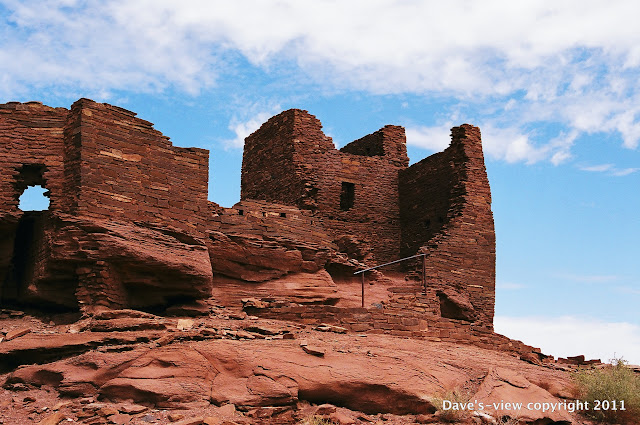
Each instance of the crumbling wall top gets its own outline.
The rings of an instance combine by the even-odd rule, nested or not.
[[[386,125],[381,129],[354,141],[346,145],[339,150],[342,152],[365,156],[380,156],[400,166],[406,167],[409,163],[409,159],[407,155],[405,130],[402,126]]]

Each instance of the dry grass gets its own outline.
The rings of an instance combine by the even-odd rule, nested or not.
[[[315,415],[306,418],[297,424],[300,425],[335,425],[331,421],[327,419],[320,416]]]
[[[613,359],[612,364],[601,368],[583,369],[573,373],[577,386],[580,401],[589,403],[589,409],[582,413],[597,420],[610,423],[635,424],[640,424],[640,377],[633,372],[622,359]],[[604,401],[608,402],[609,410],[604,410]],[[593,409],[600,401],[600,410]],[[620,410],[622,401],[624,401],[624,410]],[[612,410],[614,400],[616,404],[616,410]]]
[[[470,395],[468,392],[460,390],[450,390],[441,394],[431,397],[430,401],[437,410],[436,414],[440,420],[447,422],[456,422],[465,420],[471,418],[471,412],[467,410],[444,409],[444,401],[447,400],[453,403],[466,403],[470,400]]]
[[[552,384],[548,381],[542,381],[538,383],[537,382],[537,386],[549,392],[551,390],[552,386]]]
[[[500,425],[520,425],[521,423],[520,419],[516,418],[512,418],[507,416],[501,417],[503,418],[498,419],[497,424]]]

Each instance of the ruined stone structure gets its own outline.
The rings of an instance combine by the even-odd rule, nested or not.
[[[287,204],[311,211],[335,240],[348,235],[370,252],[371,264],[387,262],[422,252],[427,253],[427,280],[430,284],[426,298],[415,302],[431,305],[438,299],[440,313],[450,318],[493,323],[495,260],[495,241],[490,190],[485,168],[479,128],[468,125],[453,128],[451,147],[408,167],[404,128],[390,125],[348,144],[338,151],[329,138],[322,133],[320,121],[305,111],[288,110],[270,119],[262,127],[247,138],[244,151],[242,177],[242,198]],[[420,289],[415,287],[412,292],[420,293]]]
[[[404,128],[389,125],[337,150],[315,117],[302,110],[288,110],[272,118],[246,140],[243,162],[241,202],[227,209],[207,201],[208,152],[201,149],[176,147],[144,120],[121,108],[81,98],[68,109],[48,107],[36,102],[0,104],[0,301],[49,305],[60,308],[130,307],[152,309],[211,297],[236,305],[244,295],[262,296],[272,303],[258,313],[303,320],[337,321],[355,329],[367,322],[367,329],[447,336],[451,327],[464,326],[491,332],[494,306],[495,246],[490,191],[484,164],[479,128],[468,125],[453,128],[451,147],[408,167]],[[348,305],[346,292],[359,279],[350,277],[355,270],[425,252],[427,289],[422,288],[422,266],[406,262],[387,273],[367,273],[367,283],[386,287],[389,296],[373,310]],[[27,186],[38,184],[47,189],[51,202],[48,212],[25,212],[18,210],[18,198]]]
[[[164,303],[172,298],[207,297],[211,287],[211,273],[206,247],[195,237],[204,237],[204,225],[207,212],[208,151],[175,147],[148,122],[135,117],[133,112],[81,98],[70,109],[52,108],[33,102],[25,104],[11,103],[0,106],[0,245],[0,294],[3,302],[18,301],[78,309],[78,303],[94,306],[145,306]],[[47,189],[50,200],[49,211],[23,213],[18,208],[18,198],[28,185],[41,185]]]

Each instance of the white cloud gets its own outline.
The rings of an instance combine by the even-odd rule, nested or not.
[[[441,151],[448,147],[451,141],[450,130],[453,125],[447,124],[446,125],[433,127],[419,126],[407,126],[405,130],[407,139],[407,144],[416,146],[433,151]]]
[[[264,123],[270,118],[281,111],[279,105],[275,105],[265,108],[260,105],[255,104],[253,105],[248,105],[241,117],[237,115],[232,118],[227,128],[232,131],[235,136],[230,139],[223,140],[222,143],[225,148],[242,148],[244,145],[245,138],[254,132]]]
[[[543,144],[536,143],[529,134],[514,126],[502,126],[495,122],[486,122],[480,124],[484,152],[488,157],[499,160],[503,160],[510,163],[520,162],[533,163],[547,159],[557,165],[571,158],[570,149],[577,137],[577,132],[573,131],[568,135],[562,133],[557,137]],[[407,144],[435,151],[443,151],[450,143],[450,129],[453,125],[453,119],[445,124],[431,127],[423,126],[406,126]]]
[[[553,139],[548,144],[548,150],[551,156],[550,160],[552,164],[557,165],[563,163],[572,158],[571,149],[579,135],[578,130],[572,130],[567,134],[563,132]]]
[[[579,318],[570,316],[556,317],[516,317],[496,316],[494,320],[495,331],[511,338],[520,340],[529,345],[541,348],[544,353],[558,357],[574,356],[583,354],[588,359],[600,358],[603,362],[617,357],[621,357],[634,364],[640,364],[640,326],[631,323],[621,322],[610,323],[590,318]]]
[[[534,163],[544,158],[546,154],[546,148],[537,147],[533,144],[528,135],[522,132],[516,127],[496,127],[492,124],[484,124],[482,128],[483,151],[491,157],[498,159],[502,159],[510,163],[522,161],[529,163]]]
[[[2,9],[0,57],[0,97],[29,96],[43,89],[69,97],[92,94],[100,99],[109,98],[115,91],[158,92],[173,87],[194,95],[215,86],[216,82],[239,70],[240,57],[269,73],[299,74],[294,83],[304,85],[304,80],[335,88],[359,89],[374,93],[410,93],[458,98],[495,111],[507,112],[520,125],[545,122],[561,124],[574,140],[579,133],[618,132],[625,148],[636,149],[640,141],[640,88],[637,84],[640,65],[640,35],[634,18],[640,13],[640,3],[629,0],[594,1],[570,0],[559,2],[528,0],[517,1],[491,0],[476,4],[463,1],[438,1],[408,2],[401,0],[312,0],[249,1],[195,0],[186,3],[169,0],[59,1],[31,0],[0,0]],[[530,135],[510,125],[497,125],[484,131],[494,138],[487,144],[490,155],[507,160],[533,162],[544,159],[558,165],[571,157],[571,143],[560,146],[532,139]],[[415,128],[416,142],[429,146],[442,143],[426,140],[436,129]]]
[[[631,168],[617,169],[612,172],[613,175],[618,176],[624,176],[632,174],[636,172],[640,171],[640,168],[635,168],[633,167]]]

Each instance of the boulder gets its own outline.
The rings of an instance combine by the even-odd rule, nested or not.
[[[573,420],[567,411],[559,407],[562,401],[540,387],[532,383],[516,371],[503,368],[494,368],[488,372],[473,399],[484,404],[484,412],[494,417],[508,416],[512,418],[517,418],[523,423],[552,423],[565,421],[569,423]]]
[[[239,305],[243,303],[243,299],[259,300],[257,304],[245,304],[245,308],[264,308],[269,306],[258,299],[268,299],[300,304],[324,304],[335,305],[340,299],[338,287],[329,274],[325,269],[312,273],[301,272],[288,274],[278,278],[264,282],[249,284],[239,280],[214,277],[215,284],[212,293],[215,298],[228,305]]]
[[[212,273],[207,249],[203,242],[186,233],[166,228],[86,218],[79,218],[64,214],[46,213],[34,218],[28,252],[22,253],[21,269],[16,271],[5,285],[16,288],[12,297],[22,302],[70,308],[81,307],[89,311],[96,312],[108,308],[148,308],[168,305],[175,299],[201,299],[210,297]]]
[[[328,258],[328,252],[326,248],[315,247],[307,244],[286,238],[270,239],[252,233],[244,234],[228,234],[218,231],[209,231],[208,235],[207,244],[209,251],[213,273],[248,282],[262,282],[281,277],[291,272],[302,272],[313,273],[323,268]]]

